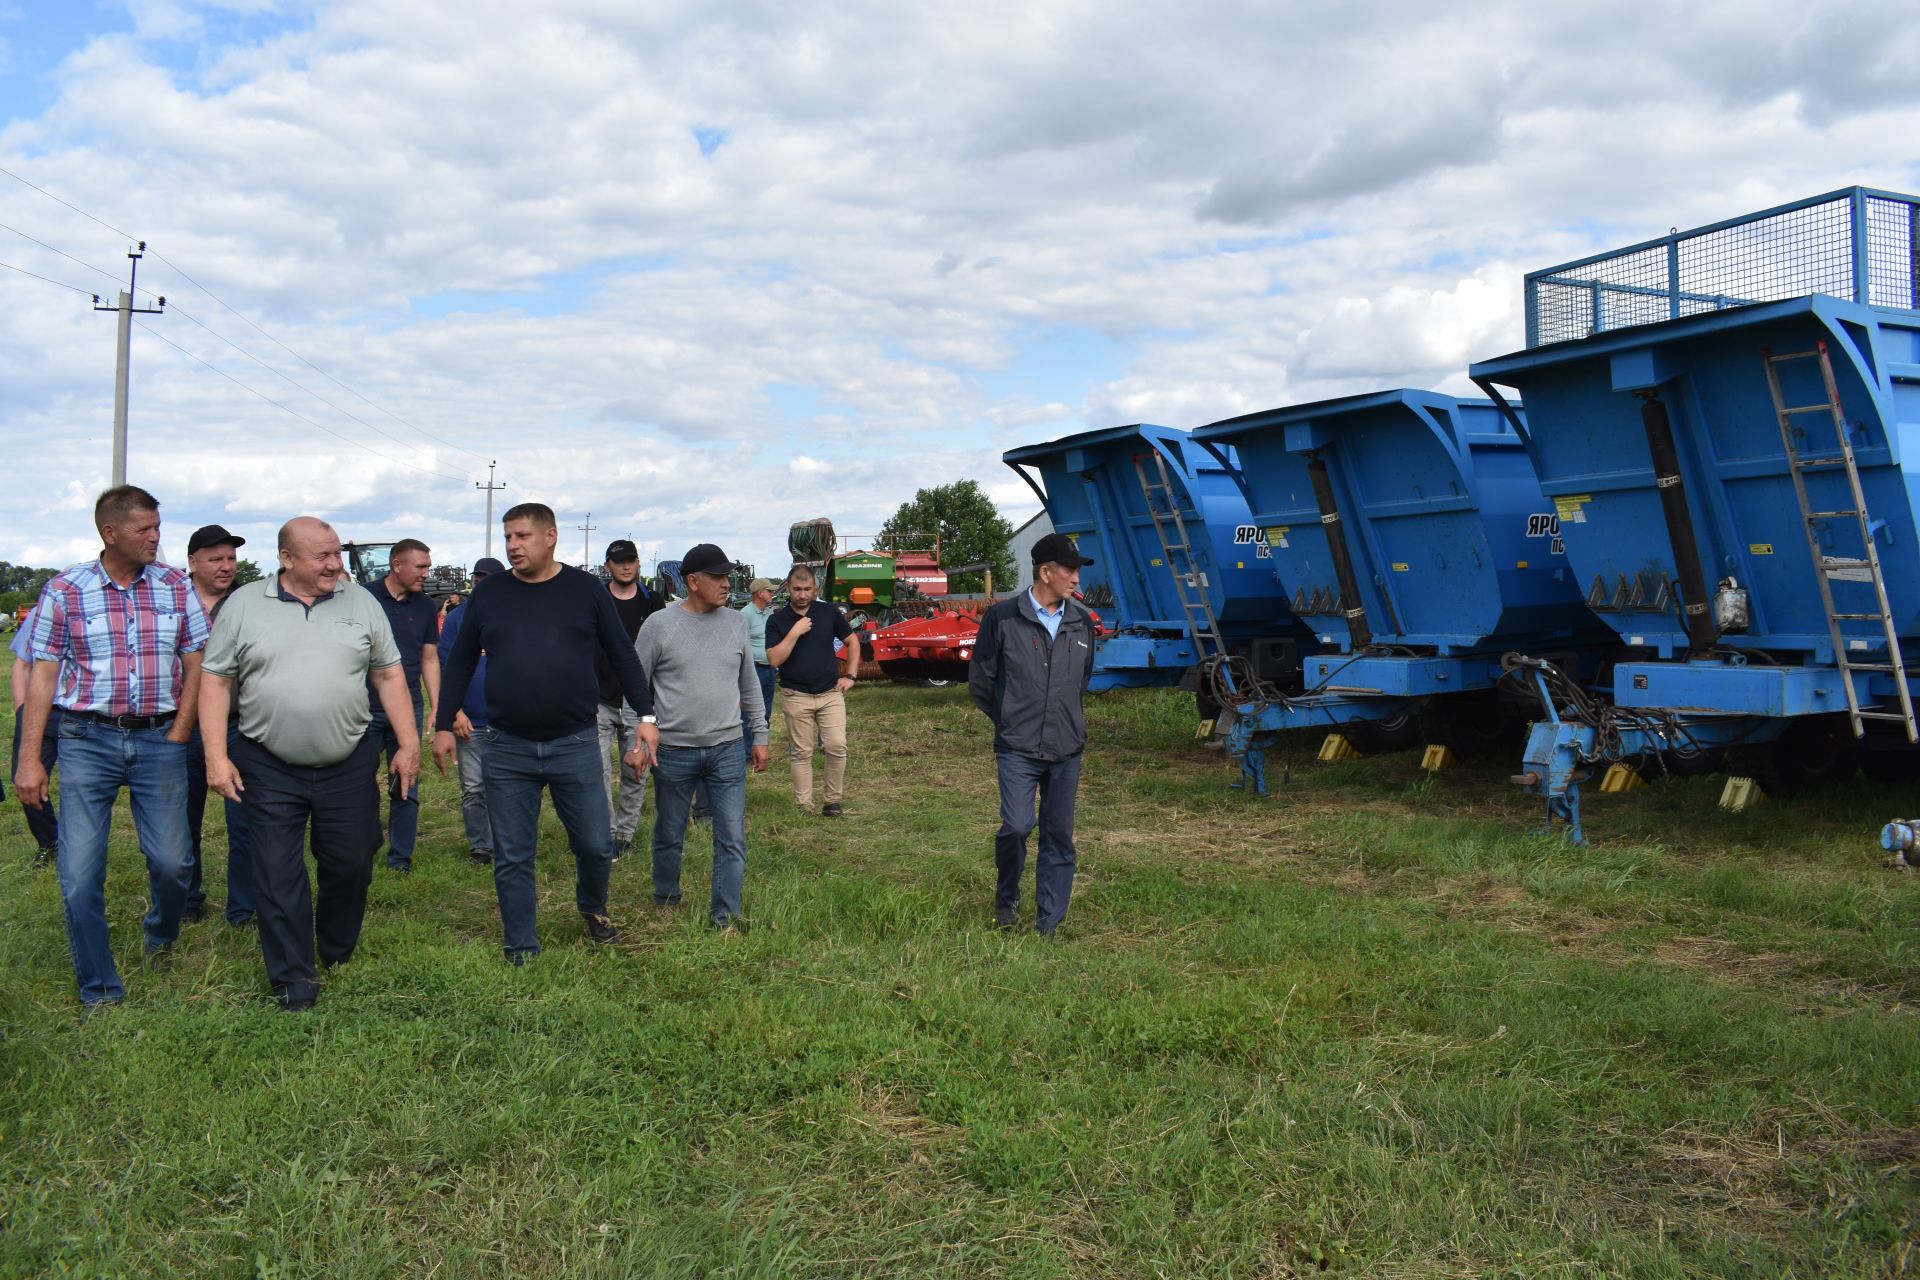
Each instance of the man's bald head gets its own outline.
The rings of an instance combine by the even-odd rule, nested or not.
[[[300,516],[292,519],[281,526],[278,535],[277,548],[282,553],[296,550],[303,538],[337,536],[330,525],[316,517]]]
[[[333,593],[342,571],[341,545],[336,533],[326,522],[314,517],[302,516],[288,521],[280,529],[277,540],[283,585],[290,593],[310,600]]]

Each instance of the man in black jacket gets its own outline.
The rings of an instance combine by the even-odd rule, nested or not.
[[[1091,613],[1075,598],[1081,567],[1091,563],[1066,535],[1055,533],[1041,539],[1033,548],[1034,584],[1030,590],[991,606],[984,616],[970,665],[969,686],[974,701],[992,721],[1002,817],[995,847],[998,881],[994,907],[994,926],[1009,930],[1016,925],[1029,835],[1036,825],[1036,792],[1039,833],[1036,884],[1037,932],[1050,937],[1067,914],[1076,862],[1073,834],[1075,802],[1086,735],[1082,699],[1090,680],[1095,634]]]

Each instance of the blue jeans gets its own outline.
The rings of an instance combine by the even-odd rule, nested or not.
[[[71,953],[82,1002],[88,1005],[121,1000],[125,991],[112,957],[104,901],[108,841],[114,804],[122,788],[128,792],[139,845],[147,860],[151,908],[142,921],[147,950],[169,947],[178,937],[187,886],[190,847],[186,819],[186,745],[166,741],[167,727],[128,730],[69,714],[62,714],[58,755],[60,771],[58,871]]]
[[[1077,789],[1082,763],[1081,754],[1053,762],[1007,752],[996,752],[1002,824],[996,834],[995,849],[998,880],[995,902],[996,913],[1018,911],[1028,838],[1038,824],[1039,834],[1036,873],[1036,930],[1050,936],[1067,914],[1076,864],[1073,830]]]
[[[710,919],[715,926],[725,926],[739,916],[746,858],[745,831],[746,753],[737,741],[710,747],[663,747],[654,769],[656,784],[656,817],[652,852],[655,902],[674,905],[680,901],[683,848],[689,808],[697,785],[704,783],[711,800],[713,856]]]
[[[766,664],[756,664],[755,671],[761,693],[763,714],[767,724],[771,728],[774,694],[777,684],[778,669]],[[742,752],[750,751],[752,743],[751,724],[743,709],[742,726]]]
[[[405,798],[389,799],[387,866],[395,870],[409,869],[416,842],[419,812],[418,781],[407,790]],[[389,767],[398,748],[398,737],[383,712],[375,711],[369,724],[368,735],[379,739]],[[414,724],[418,734],[423,717],[424,703],[416,701],[413,705]]]
[[[226,921],[240,926],[253,920],[255,912],[248,818],[243,805],[222,799],[228,843]],[[203,824],[208,790],[206,782],[204,745],[197,725],[187,747],[187,814],[190,842],[190,868],[186,907],[197,912],[204,904]],[[228,734],[229,757],[235,750],[240,736],[236,724],[230,724]]]
[[[550,791],[555,811],[565,828],[576,863],[576,905],[584,915],[605,915],[611,862],[610,819],[596,728],[590,726],[581,732],[546,741],[527,739],[494,727],[475,730],[475,738],[484,739],[483,776],[495,847],[493,869],[506,953],[538,954],[540,947],[536,924],[535,863],[542,786]]]

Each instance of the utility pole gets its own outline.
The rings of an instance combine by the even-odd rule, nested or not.
[[[583,532],[583,558],[581,567],[584,568],[591,564],[590,547],[590,540],[591,534],[598,526],[591,524],[591,512],[588,512],[586,517],[587,523],[577,527]]]
[[[489,461],[489,481],[484,485],[474,481],[475,488],[484,489],[487,493],[485,556],[491,557],[493,533],[493,492],[506,489],[504,483],[494,484],[495,461]]]
[[[156,309],[134,308],[132,304],[138,263],[146,247],[146,241],[140,241],[136,250],[127,253],[130,263],[128,288],[120,292],[115,306],[101,306],[99,294],[93,296],[94,310],[118,312],[118,327],[111,486],[117,487],[126,483],[127,436],[127,420],[130,374],[131,318],[133,314],[162,314],[166,298],[160,297]]]

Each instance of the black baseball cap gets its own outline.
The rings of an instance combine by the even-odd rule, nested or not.
[[[605,562],[622,562],[630,560],[638,560],[639,556],[636,546],[631,540],[619,539],[609,543],[603,558]]]
[[[1064,534],[1055,532],[1039,539],[1032,548],[1031,561],[1036,567],[1043,564],[1052,563],[1072,568],[1093,564],[1095,560],[1081,554],[1073,540]]]
[[[718,545],[703,542],[691,548],[682,559],[681,571],[683,575],[693,573],[730,574],[734,564]]]
[[[483,557],[474,563],[470,571],[470,575],[475,581],[490,574],[506,572],[506,567],[498,559],[491,557]]]
[[[224,543],[230,544],[237,549],[246,543],[245,539],[229,532],[222,525],[210,524],[197,529],[190,537],[188,545],[188,555],[194,555],[206,548]]]

